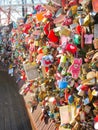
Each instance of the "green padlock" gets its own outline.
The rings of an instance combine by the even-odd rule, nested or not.
[[[63,68],[62,72],[61,70],[61,74],[62,76],[66,75],[66,68]]]
[[[57,69],[58,71],[59,72],[60,72],[64,69],[59,65]]]
[[[73,40],[74,44],[79,45],[81,43],[81,39],[80,35],[76,34],[75,33]]]

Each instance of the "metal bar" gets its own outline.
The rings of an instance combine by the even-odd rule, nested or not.
[[[1,13],[2,11],[8,18],[8,15],[6,11],[1,8],[0,9]]]
[[[11,6],[9,7],[8,16],[8,25],[10,23],[11,17]],[[11,5],[11,1],[9,1],[10,6]]]
[[[25,17],[28,11],[28,7],[26,6],[24,9]],[[26,3],[24,4],[27,4],[27,0],[23,1]]]
[[[33,4],[32,8],[34,11],[34,0],[31,0],[32,4]]]
[[[22,15],[24,18],[24,0],[22,0]]]
[[[19,6],[33,6],[38,4],[12,4],[10,5],[0,5],[0,7],[9,7],[14,6],[12,7],[16,6],[14,7]]]
[[[8,25],[10,23],[11,17],[11,8],[9,8],[8,15]]]

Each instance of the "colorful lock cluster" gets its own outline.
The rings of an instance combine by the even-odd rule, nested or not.
[[[21,87],[19,92],[23,95],[27,103],[30,103],[32,108],[39,104],[42,109],[42,116],[40,120],[45,119],[49,117],[55,124],[59,130],[94,130],[98,130],[98,49],[98,7],[97,9],[98,1],[96,0],[56,0],[49,0],[48,4],[44,5],[39,5],[35,6],[32,14],[27,15],[24,23],[24,19],[19,19],[17,23],[15,23],[11,32],[10,38],[12,45],[12,49],[13,55],[12,60],[16,71],[20,72],[20,79],[16,82],[24,81],[24,85]]]

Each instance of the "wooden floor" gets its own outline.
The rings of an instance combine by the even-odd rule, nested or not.
[[[18,88],[14,79],[14,78],[8,75],[7,72],[0,71],[0,130],[32,130],[31,127],[29,119],[27,113],[24,102],[23,98],[18,92]]]

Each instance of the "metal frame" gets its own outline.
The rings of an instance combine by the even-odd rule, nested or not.
[[[31,6],[31,7],[35,5],[38,5],[36,4],[13,4],[9,5],[0,5],[0,7],[10,7],[23,6]]]

